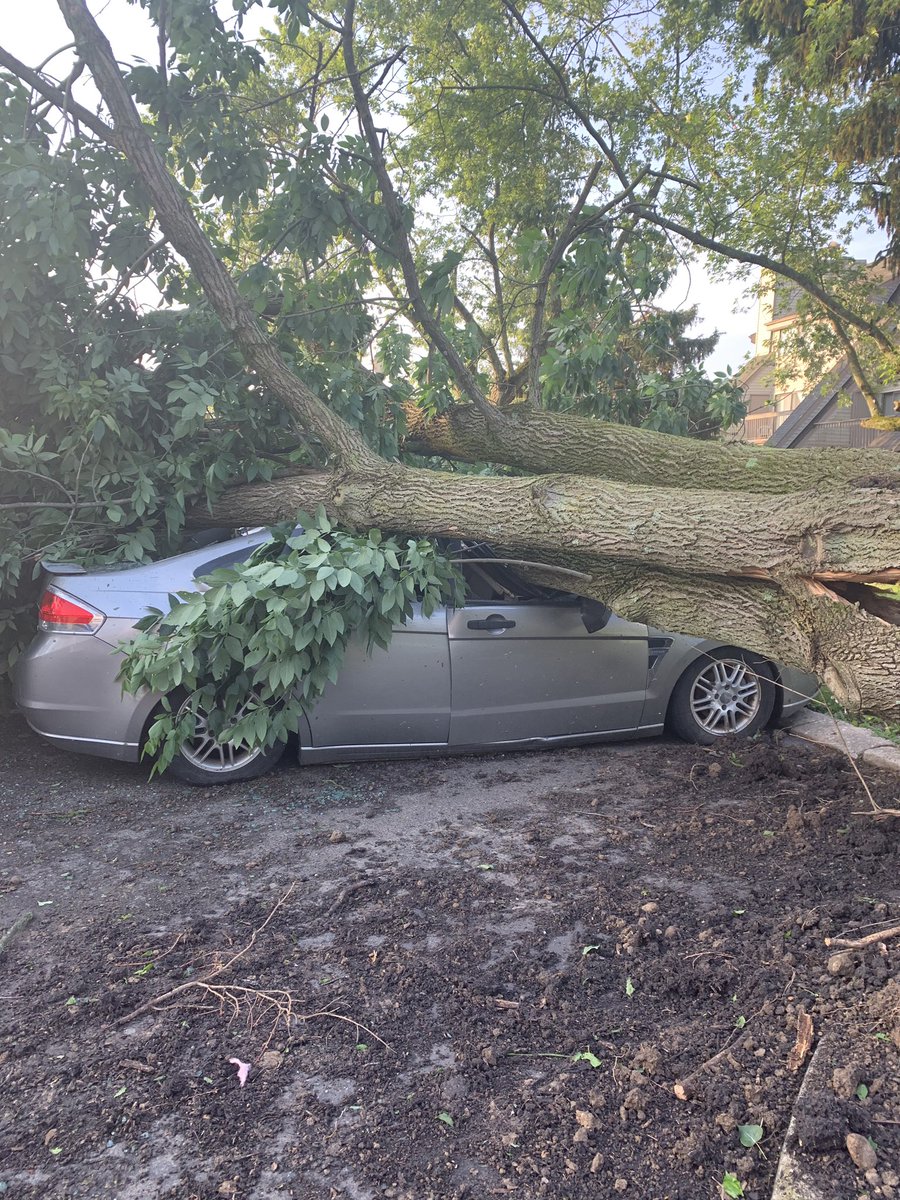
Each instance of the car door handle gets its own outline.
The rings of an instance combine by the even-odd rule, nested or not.
[[[513,628],[517,625],[514,620],[510,620],[498,614],[493,614],[485,619],[475,620],[471,620],[467,622],[467,628],[474,630],[501,631]]]

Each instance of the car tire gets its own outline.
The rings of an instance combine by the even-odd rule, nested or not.
[[[671,694],[666,723],[669,730],[684,740],[696,744],[711,745],[723,737],[750,737],[768,723],[774,710],[776,684],[773,668],[767,660],[744,650],[726,648],[703,653],[681,676]]]
[[[286,743],[281,742],[264,749],[249,750],[227,743],[219,745],[203,737],[202,724],[192,740],[180,747],[166,772],[182,781],[195,786],[209,786],[246,781],[264,775],[276,765],[283,755]],[[171,707],[179,713],[188,702],[184,692],[173,694],[170,698]]]

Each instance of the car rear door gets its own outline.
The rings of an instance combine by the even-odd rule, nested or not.
[[[632,732],[639,726],[645,697],[648,665],[648,627],[611,617],[604,628],[590,634],[583,624],[579,599],[571,597],[561,601],[516,603],[474,602],[447,614],[452,678],[451,746],[575,737],[597,733]]]
[[[352,639],[336,684],[328,685],[308,718],[313,747],[369,748],[373,749],[406,746],[438,747],[447,745],[450,725],[450,667],[447,636],[447,610],[441,607],[426,619],[417,604],[409,622],[395,627],[389,649],[374,648],[369,656],[363,639]]]

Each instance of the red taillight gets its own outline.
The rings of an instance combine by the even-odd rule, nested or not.
[[[39,605],[39,626],[43,631],[54,632],[92,633],[103,624],[103,615],[63,595],[51,590],[46,590],[41,598]]]

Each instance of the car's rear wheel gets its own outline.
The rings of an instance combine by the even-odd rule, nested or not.
[[[705,653],[684,672],[672,692],[667,717],[667,724],[670,730],[686,741],[709,745],[726,736],[750,736],[766,725],[772,716],[775,700],[774,674],[771,665],[764,660],[745,651],[725,649]]]
[[[209,710],[199,710],[196,716],[194,733],[179,749],[168,769],[172,775],[190,784],[204,786],[248,780],[261,776],[273,768],[281,758],[286,744],[280,742],[269,748],[251,747],[241,742],[219,742],[209,731]],[[179,717],[187,710],[188,699],[182,696],[175,696],[173,706],[180,702],[176,712]]]

